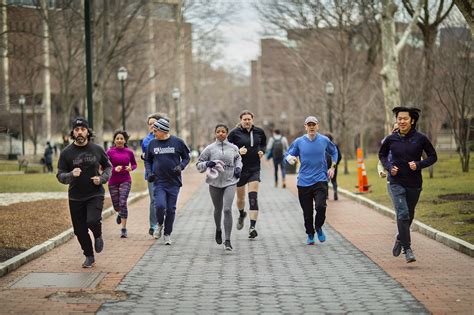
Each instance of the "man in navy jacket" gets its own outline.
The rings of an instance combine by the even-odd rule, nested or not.
[[[399,256],[403,247],[407,263],[417,261],[411,248],[410,226],[414,218],[415,208],[419,198],[422,188],[422,175],[421,170],[434,164],[437,160],[437,155],[433,146],[427,137],[415,129],[419,117],[420,109],[409,107],[397,107],[392,110],[395,115],[399,130],[388,136],[382,144],[379,153],[379,158],[384,167],[389,173],[388,178],[392,195],[392,200],[396,211],[397,219],[398,234],[392,251],[394,256]],[[427,156],[423,161],[421,158],[423,150]],[[391,160],[388,159],[389,152],[391,152]]]

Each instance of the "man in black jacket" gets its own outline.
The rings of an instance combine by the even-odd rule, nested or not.
[[[258,203],[257,198],[260,179],[260,160],[265,153],[266,145],[266,136],[263,129],[253,126],[253,120],[254,116],[249,110],[243,110],[240,115],[240,124],[229,133],[228,141],[237,146],[242,157],[243,166],[239,181],[237,184],[237,206],[240,213],[237,225],[237,229],[242,229],[244,225],[244,220],[247,214],[244,210],[245,206],[245,185],[248,184],[249,212],[250,221],[249,238],[253,239],[258,236],[255,226],[258,216]]]
[[[104,149],[98,145],[91,142],[92,132],[89,128],[86,119],[79,117],[73,121],[71,136],[74,142],[66,147],[61,153],[59,158],[57,178],[60,183],[69,185],[68,195],[71,218],[74,232],[80,244],[86,259],[82,265],[83,268],[90,268],[94,265],[95,261],[91,239],[88,231],[91,230],[94,237],[94,245],[96,253],[100,253],[103,249],[104,245],[102,235],[102,212],[103,208],[105,191],[103,185],[109,180],[112,170],[112,166]]]
[[[410,226],[414,218],[415,208],[419,198],[422,188],[422,175],[421,170],[434,164],[437,160],[437,155],[433,146],[427,137],[415,129],[419,116],[420,110],[416,108],[401,107],[397,107],[393,109],[399,129],[387,137],[383,142],[379,151],[379,158],[384,167],[389,173],[388,177],[392,199],[396,211],[397,219],[398,234],[392,252],[394,256],[399,256],[403,247],[407,263],[417,261],[411,249]],[[423,150],[427,156],[423,161],[421,158]],[[387,158],[391,152],[391,159]]]

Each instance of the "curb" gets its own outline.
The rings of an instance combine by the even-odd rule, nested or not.
[[[58,235],[46,241],[41,244],[37,245],[18,255],[13,257],[5,262],[0,263],[0,277],[5,275],[12,271],[42,255],[60,245],[65,243],[69,240],[74,236],[73,228],[71,228]],[[148,195],[148,191],[143,191],[129,198],[128,203],[132,203],[138,200],[143,197]],[[115,211],[112,206],[102,211],[102,218],[105,219],[113,215]]]
[[[412,230],[420,233],[443,244],[447,246],[471,257],[474,257],[474,245],[453,236],[447,234],[431,227],[415,219],[412,224]],[[382,214],[391,218],[394,220],[396,219],[396,215],[394,210],[388,207],[379,204],[365,197],[351,192],[345,189],[340,188],[337,190],[347,197],[371,208]]]

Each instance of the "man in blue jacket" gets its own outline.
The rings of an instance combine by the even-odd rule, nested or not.
[[[145,165],[148,176],[148,182],[153,183],[154,201],[158,226],[154,233],[154,238],[159,239],[164,231],[164,239],[165,245],[171,245],[171,234],[175,217],[176,205],[180,188],[182,185],[182,180],[181,173],[190,161],[189,149],[183,140],[175,136],[169,134],[170,130],[169,120],[165,118],[161,118],[153,123],[153,130],[155,137],[148,145],[145,160]]]
[[[421,170],[434,164],[437,160],[437,155],[433,146],[427,137],[416,130],[416,124],[419,118],[420,109],[410,107],[397,107],[392,110],[395,115],[398,126],[398,131],[391,134],[383,142],[379,151],[379,158],[384,167],[388,172],[388,177],[392,199],[396,211],[398,234],[392,252],[394,256],[399,256],[403,247],[407,264],[416,261],[416,259],[411,248],[410,227],[414,217],[415,208],[419,198],[422,188],[422,175]],[[421,160],[423,151],[427,154],[426,159]],[[391,152],[391,159],[387,158]]]
[[[326,216],[326,201],[328,194],[328,179],[333,178],[338,156],[336,146],[325,136],[319,133],[319,122],[317,118],[313,116],[308,116],[305,120],[305,129],[307,133],[295,140],[285,154],[287,162],[293,165],[299,157],[301,163],[297,179],[298,197],[303,211],[305,228],[307,236],[307,245],[314,245],[314,234],[317,233],[318,241],[323,242],[327,239],[322,229]],[[331,156],[332,164],[328,171],[326,156],[326,152]],[[313,221],[314,210],[316,214]]]

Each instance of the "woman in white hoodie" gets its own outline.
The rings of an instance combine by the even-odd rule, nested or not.
[[[223,124],[217,124],[215,128],[216,141],[205,148],[200,155],[196,164],[198,171],[202,173],[206,171],[206,181],[209,185],[210,194],[214,207],[214,216],[216,227],[215,239],[218,244],[222,244],[222,230],[221,226],[222,216],[222,211],[224,211],[224,222],[225,240],[224,245],[226,250],[232,250],[230,239],[233,221],[232,216],[232,205],[235,193],[237,183],[240,177],[242,166],[241,158],[238,147],[227,141],[228,127]]]

